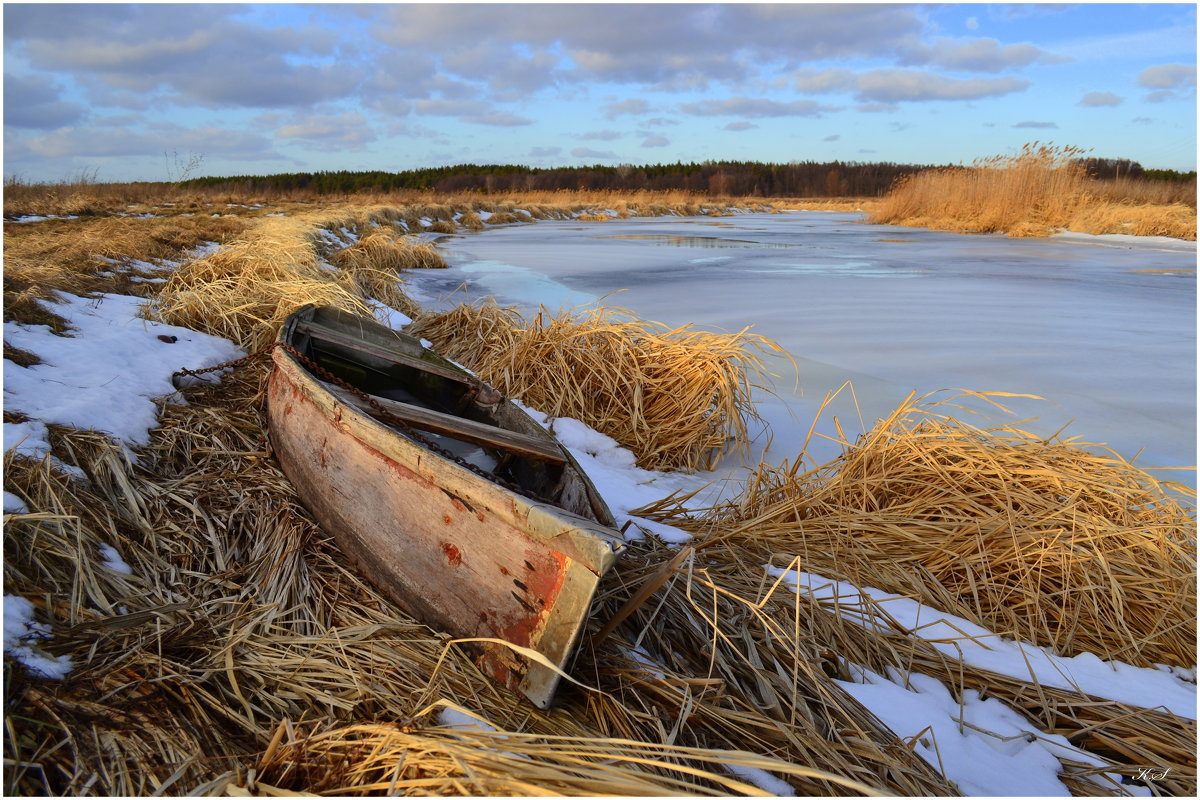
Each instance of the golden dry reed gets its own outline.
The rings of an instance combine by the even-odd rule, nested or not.
[[[374,298],[397,310],[416,313],[416,306],[402,292],[395,269],[397,252],[407,257],[410,246],[402,244],[377,246],[371,242],[384,238],[381,233],[364,238],[368,243],[349,256],[339,258],[340,270],[321,261],[313,240],[313,223],[300,218],[264,220],[248,235],[209,255],[190,261],[175,271],[151,304],[150,312],[163,321],[230,339],[244,349],[255,350],[273,341],[287,315],[307,304],[330,306],[371,317],[374,307],[367,298]]]
[[[650,469],[701,469],[713,466],[731,444],[735,448],[746,446],[748,421],[756,416],[751,399],[751,379],[765,371],[760,355],[784,353],[775,343],[746,329],[730,334],[700,330],[691,325],[672,328],[661,323],[639,319],[628,309],[608,306],[582,307],[551,314],[544,308],[526,322],[517,310],[486,301],[420,317],[410,331],[431,340],[440,352],[467,365],[499,390],[552,417],[573,417],[607,435],[636,454],[639,466]]]
[[[329,261],[340,268],[353,270],[368,269],[383,272],[398,272],[420,268],[446,268],[447,264],[436,247],[430,243],[417,241],[410,237],[401,236],[382,228],[364,235],[352,244],[334,252]]]
[[[804,568],[825,576],[902,594],[972,621],[996,633],[1049,648],[1063,655],[1087,653],[1140,666],[1165,664],[1191,668],[1196,662],[1196,531],[1193,492],[1176,484],[1165,485],[1120,457],[1075,440],[1046,439],[1013,427],[977,428],[949,414],[959,397],[937,400],[912,396],[829,463],[803,472],[797,465],[761,466],[737,503],[711,511],[708,521],[721,536],[764,551],[798,556]]]
[[[1075,160],[1083,154],[1082,149],[1028,142],[1017,155],[977,160],[973,166],[927,170],[905,177],[883,198],[869,219],[873,222],[976,232],[1003,232],[1013,236],[1045,236],[1060,230],[1096,234],[1114,233],[1167,236],[1191,240],[1196,238],[1196,203],[1130,201],[1123,198],[1138,192],[1127,182],[1123,192],[1109,182],[1091,180]]]
[[[156,291],[155,284],[144,279],[158,277],[174,267],[183,252],[207,242],[225,242],[242,233],[248,225],[236,218],[195,216],[151,219],[124,217],[106,217],[71,220],[50,220],[34,224],[8,224],[4,232],[4,280],[5,320],[21,319],[20,314],[8,307],[33,298],[52,299],[55,290],[74,293],[99,292],[145,295]]]

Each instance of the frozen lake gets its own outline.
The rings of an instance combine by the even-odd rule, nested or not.
[[[795,357],[800,370],[771,358],[773,371],[787,371],[772,387],[780,399],[763,396],[760,408],[775,438],[761,458],[772,463],[797,457],[820,402],[849,379],[853,384],[858,406],[846,395],[831,405],[821,428],[830,432],[833,413],[851,438],[910,394],[949,388],[1036,394],[1045,401],[1002,399],[1017,415],[992,414],[992,425],[1038,418],[1020,426],[1045,436],[1069,424],[1064,434],[1107,445],[1146,468],[1195,465],[1196,459],[1196,245],[1173,240],[1068,235],[1042,240],[958,234],[862,223],[860,214],[795,212],[715,218],[638,218],[605,222],[547,221],[442,237],[439,244],[453,268],[405,276],[417,297],[438,307],[493,294],[501,304],[556,309],[588,303],[618,291],[604,303],[630,308],[643,318],[734,331],[747,326],[777,342]],[[820,463],[838,451],[829,444],[818,444],[809,455]],[[1159,475],[1194,485],[1193,472]]]

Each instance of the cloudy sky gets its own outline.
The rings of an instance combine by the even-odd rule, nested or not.
[[[774,4],[215,4],[4,4],[4,175],[29,180],[63,180],[94,171],[99,180],[175,180],[182,173],[224,175],[347,169],[393,170],[469,162],[547,166],[718,160],[958,163],[1013,152],[1032,139],[1091,149],[1093,156],[1134,159],[1149,167],[1191,170],[1196,166],[1196,6],[1192,4]]]

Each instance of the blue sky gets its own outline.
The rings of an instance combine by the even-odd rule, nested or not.
[[[1148,167],[1190,170],[1196,166],[1196,6],[1192,4],[576,4],[6,4],[4,8],[4,175],[34,181],[57,181],[93,173],[101,181],[174,180],[182,173],[224,175],[326,170],[395,170],[460,163],[508,163],[542,167],[717,160],[961,163],[1014,152],[1033,139],[1084,148],[1099,157],[1130,158]]]

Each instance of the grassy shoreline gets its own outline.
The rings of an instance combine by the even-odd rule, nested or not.
[[[880,509],[890,530],[954,533],[987,496],[987,522],[1025,544],[1007,562],[1000,534],[991,569],[1020,576],[1069,521],[1056,516],[1062,492],[1087,494],[1087,526],[1070,535],[1117,543],[1098,560],[1053,556],[1071,586],[1090,586],[1103,578],[1085,570],[1094,563],[1123,574],[1122,553],[1134,552],[1150,593],[1117,599],[1147,615],[1190,530],[1194,579],[1194,514],[1117,464],[1083,463],[1080,479],[1042,480],[1065,453],[1052,447],[1031,477],[1023,449],[982,432],[911,427],[900,412],[844,460],[812,472],[764,469],[739,505],[696,516],[667,501],[645,514],[695,530],[696,550],[681,572],[598,648],[580,654],[580,678],[596,690],[568,687],[558,708],[541,713],[490,683],[442,636],[409,620],[344,565],[274,464],[263,431],[261,365],[187,392],[188,405],[167,405],[151,441],[132,462],[119,445],[92,431],[54,430],[54,456],[87,475],[77,482],[53,463],[6,456],[5,483],[29,508],[5,517],[5,593],[31,598],[54,634],[55,654],[70,655],[79,666],[60,684],[37,679],[6,662],[6,793],[105,795],[413,792],[486,795],[739,793],[753,790],[721,765],[730,762],[782,776],[799,794],[952,794],[956,788],[837,684],[853,662],[882,674],[915,666],[957,692],[983,691],[1021,711],[1035,729],[1069,736],[1105,760],[1105,771],[1064,758],[1061,779],[1078,794],[1118,793],[1096,773],[1172,769],[1160,788],[1175,794],[1195,794],[1195,722],[1016,680],[951,660],[902,630],[881,632],[847,621],[831,604],[764,588],[762,566],[802,547],[835,552],[841,538],[881,523],[868,506],[911,494],[914,519],[898,518],[900,503]],[[167,321],[230,338],[246,349],[271,339],[288,310],[316,298],[371,314],[373,298],[405,311],[396,279],[412,264],[435,265],[410,234],[589,215],[598,218],[780,209],[784,203],[580,195],[569,198],[423,199],[407,204],[344,202],[225,208],[179,197],[164,217],[142,218],[156,203],[91,205],[78,199],[50,207],[87,209],[81,218],[6,225],[5,318],[30,324],[53,323],[53,292],[139,294]],[[678,553],[650,538],[633,547],[601,600],[596,619],[606,620]],[[992,587],[1038,607],[1107,623],[1117,612],[1093,592],[1074,606],[1061,589],[1017,581]],[[1189,661],[1183,619],[1163,647],[1152,619],[1135,636],[1099,646],[1136,653],[1148,663]],[[484,709],[491,730],[456,730],[440,716],[443,708]],[[965,441],[965,450],[939,447],[907,475],[899,454],[952,435]],[[94,555],[104,545],[119,548],[132,574],[103,569]],[[789,521],[810,513],[821,528],[806,541]],[[1158,553],[1136,534],[1145,525],[1171,542]],[[1001,634],[1036,632],[1044,615],[1034,614]],[[861,574],[878,555],[865,550],[851,565]],[[190,257],[184,253],[209,240],[224,247]],[[942,577],[924,590],[933,598],[953,583]],[[1048,640],[1071,650],[1070,626]],[[950,552],[927,540],[935,561]],[[1132,504],[1150,516],[1123,516]],[[967,454],[971,470],[952,469]]]

